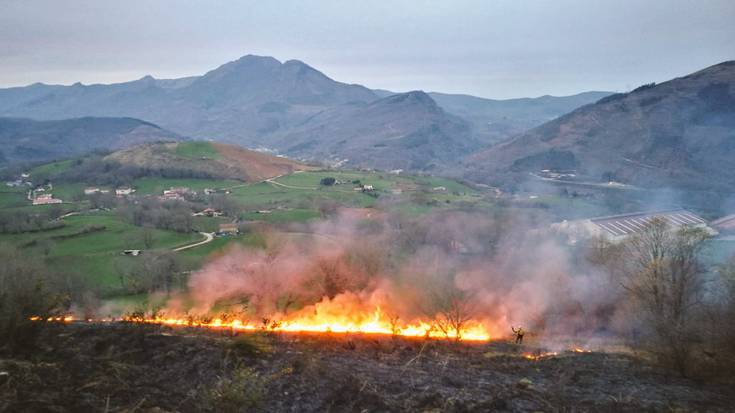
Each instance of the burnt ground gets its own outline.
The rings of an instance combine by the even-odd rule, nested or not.
[[[414,411],[444,412],[523,411],[555,412],[734,411],[735,392],[724,384],[703,383],[675,376],[630,355],[601,353],[565,353],[535,361],[521,357],[516,347],[500,341],[487,344],[457,344],[448,342],[338,335],[246,334],[233,338],[222,332],[121,324],[96,325],[74,324],[47,326],[42,333],[38,349],[25,358],[0,358],[0,412],[197,412],[201,411],[350,412]]]

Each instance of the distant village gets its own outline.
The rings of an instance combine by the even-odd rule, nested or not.
[[[22,173],[17,179],[5,182],[7,187],[16,188],[27,188],[26,198],[33,205],[39,205],[62,204],[68,201],[54,196],[53,192],[54,188],[53,183],[49,181],[37,185],[32,181],[29,173]],[[171,187],[164,190],[158,195],[150,195],[161,202],[171,201],[186,201],[188,197],[195,197],[198,192],[186,187]],[[88,196],[113,194],[117,198],[127,198],[136,194],[136,189],[128,186],[120,187],[113,189],[91,186],[83,188],[83,195]],[[215,236],[225,236],[238,234],[240,230],[240,224],[236,222],[220,224]],[[210,207],[191,213],[191,217],[226,217],[226,212]],[[203,195],[230,194],[230,190],[206,188],[202,190]],[[125,250],[123,254],[137,256],[141,252],[137,250]],[[259,210],[254,212],[261,214],[270,214],[271,210]]]

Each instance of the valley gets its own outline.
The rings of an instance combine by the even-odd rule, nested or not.
[[[103,413],[396,412],[445,413],[732,412],[735,401],[735,223],[735,2],[724,0],[509,2],[396,0],[389,2],[185,2],[172,0],[108,2],[34,0],[4,2],[0,20],[0,413]]]

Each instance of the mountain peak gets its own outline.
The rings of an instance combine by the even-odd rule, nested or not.
[[[244,71],[257,70],[273,70],[281,66],[281,62],[274,58],[269,56],[262,56],[252,55],[248,54],[238,59],[224,64],[206,73],[203,77],[212,76],[220,76]]]
[[[375,104],[404,105],[412,105],[423,106],[433,110],[441,110],[435,101],[426,93],[419,90],[402,93],[398,93],[381,99],[375,102]]]
[[[146,75],[141,78],[136,81],[136,82],[145,86],[152,86],[156,84],[156,79],[152,76],[150,75]]]
[[[291,59],[286,61],[282,64],[285,66],[287,65],[302,66],[310,67],[309,65],[304,62],[300,60],[295,59]]]
[[[270,63],[268,64],[276,63],[281,64],[281,62],[271,56],[263,56],[250,54],[246,54],[233,62],[236,63]]]

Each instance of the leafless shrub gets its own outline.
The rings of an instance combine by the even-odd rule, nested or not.
[[[459,289],[449,281],[438,281],[431,290],[430,296],[429,307],[423,310],[433,321],[434,327],[440,331],[448,338],[452,338],[456,341],[460,341],[464,330],[468,322],[474,318],[475,314],[475,307],[470,293]]]
[[[710,351],[705,351],[704,355],[712,359],[718,370],[734,378],[733,368],[735,364],[735,254],[716,269],[720,279],[717,285],[719,294],[717,303],[708,313],[710,324],[708,330],[711,346]]]
[[[697,318],[702,304],[701,298],[703,290],[704,270],[698,258],[708,234],[703,230],[695,228],[683,228],[676,230],[670,227],[665,220],[656,218],[648,225],[646,229],[625,242],[626,259],[622,273],[622,284],[632,299],[642,322],[642,337],[649,350],[661,361],[671,365],[682,374],[686,373],[699,337]]]
[[[32,321],[30,317],[37,317],[43,320],[50,317],[59,315],[68,308],[68,296],[54,275],[46,268],[38,263],[27,258],[14,248],[7,246],[0,246],[0,347],[4,346],[12,352],[20,350],[29,351],[33,349],[38,331],[43,325],[43,321]]]

